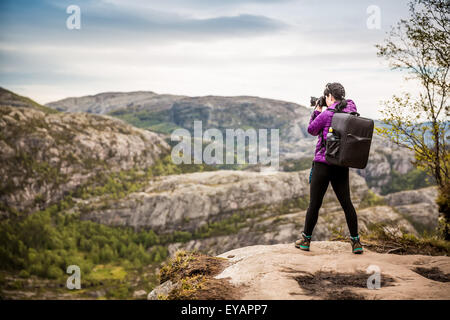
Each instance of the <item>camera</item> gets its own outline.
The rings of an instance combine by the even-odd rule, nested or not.
[[[326,102],[326,98],[323,96],[322,96],[318,98],[314,97],[311,97],[310,103],[313,108],[314,106],[315,108],[316,104],[321,107],[325,107],[327,106]]]

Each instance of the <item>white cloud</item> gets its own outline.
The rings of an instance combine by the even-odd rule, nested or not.
[[[179,7],[163,2],[126,1],[113,0],[115,6],[128,5],[127,17],[140,10],[139,17],[145,16],[146,12],[170,12],[162,18],[168,26],[183,26],[179,21],[192,21],[196,19],[210,19],[221,22],[208,31],[190,25],[190,32],[168,32],[162,28],[158,39],[154,38],[150,28],[147,38],[145,30],[135,29],[133,23],[121,30],[126,20],[121,21],[110,33],[110,42],[91,33],[88,40],[82,38],[82,32],[72,39],[70,32],[61,40],[56,32],[46,41],[40,41],[39,35],[32,35],[36,39],[30,42],[12,38],[2,39],[0,46],[0,84],[43,103],[71,96],[77,96],[108,91],[124,91],[149,90],[159,93],[169,93],[195,96],[204,95],[252,95],[307,104],[311,95],[321,95],[325,83],[339,81],[346,87],[349,97],[355,100],[362,114],[369,117],[378,117],[378,102],[402,90],[402,85],[410,90],[416,88],[414,84],[404,83],[401,73],[389,71],[387,66],[376,55],[374,44],[382,41],[385,35],[383,30],[374,32],[363,27],[365,11],[351,20],[354,8],[340,7],[333,2],[327,2],[333,10],[323,11],[316,3],[308,7],[304,1],[266,1],[262,4],[255,1],[234,2],[224,5],[215,1],[206,6],[202,0],[191,0],[192,6],[187,5]],[[258,25],[261,21],[280,21],[289,27],[279,28],[270,26],[263,31],[240,35],[220,31],[229,21],[222,18],[249,14],[250,20],[239,19],[233,21],[242,23],[243,31],[252,29],[252,17],[260,17],[253,21]],[[337,15],[336,20],[315,23],[315,16],[331,17]],[[170,17],[183,17],[177,22],[170,22]],[[397,3],[390,8],[399,8]],[[385,0],[379,4],[388,5]]]

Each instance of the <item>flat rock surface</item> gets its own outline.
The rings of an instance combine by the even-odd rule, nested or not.
[[[295,248],[293,243],[270,245],[260,245],[244,247],[226,252],[218,256],[230,260],[233,264],[221,272],[216,278],[228,278],[232,284],[242,288],[242,299],[380,299],[450,299],[450,284],[449,280],[450,266],[450,257],[444,256],[402,255],[375,253],[366,249],[362,255],[356,255],[352,253],[350,243],[334,241],[312,241],[311,246],[311,251],[307,252]],[[370,265],[380,269],[381,285],[380,289],[367,289],[367,279],[375,273],[366,271]],[[432,280],[416,272],[416,268],[420,268],[426,272],[431,270],[440,274],[440,279]]]

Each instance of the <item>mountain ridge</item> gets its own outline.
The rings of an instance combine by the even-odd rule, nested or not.
[[[169,143],[171,132],[177,128],[183,128],[193,132],[193,120],[202,121],[203,129],[216,128],[222,131],[227,128],[260,129],[276,128],[280,130],[280,162],[312,159],[317,137],[310,136],[307,130],[312,109],[292,102],[251,96],[244,96],[228,97],[211,95],[195,97],[153,94],[144,96],[128,95],[124,94],[121,99],[96,102],[90,97],[88,104],[79,104],[62,100],[48,104],[50,107],[63,109],[67,111],[87,111],[90,107],[92,112],[105,113],[123,120],[137,127],[161,133]],[[357,170],[358,174],[364,177],[371,188],[378,193],[384,190],[393,178],[410,173],[419,177],[419,173],[412,172],[414,168],[411,162],[414,158],[413,151],[399,147],[387,139],[379,136],[375,131],[370,154],[368,166],[364,169]]]

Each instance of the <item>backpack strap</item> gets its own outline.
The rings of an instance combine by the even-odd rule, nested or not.
[[[337,111],[334,109],[326,109],[329,111],[335,113],[346,113],[348,112],[341,111]],[[360,114],[358,112],[352,111],[354,112],[349,112],[349,114],[358,116],[359,118]]]
[[[319,150],[322,150],[320,149],[325,148],[326,150],[325,140],[323,136],[323,132],[322,132],[320,137],[321,139],[321,146]],[[342,111],[337,111],[334,109],[327,108],[326,110],[327,110],[333,113],[346,113]]]
[[[321,146],[319,150],[321,150],[323,148],[327,149],[326,148],[325,141],[323,137],[323,133],[322,132],[321,139]]]
[[[326,148],[324,136],[323,138],[323,132],[321,135],[321,146],[320,151],[322,148]],[[326,110],[327,110],[333,113],[348,113],[343,111],[338,111],[334,109],[327,108]],[[358,112],[352,111],[354,112],[350,112],[349,114],[358,116],[359,118],[360,114]]]

